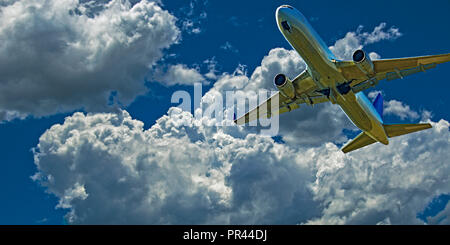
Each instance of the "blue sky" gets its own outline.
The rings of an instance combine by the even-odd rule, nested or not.
[[[302,12],[326,43],[330,46],[350,32],[354,32],[360,25],[364,26],[364,31],[371,32],[373,28],[384,22],[399,29],[403,36],[393,40],[387,40],[367,45],[363,48],[369,52],[376,52],[383,58],[392,58],[447,53],[449,52],[450,35],[446,28],[450,20],[450,2],[443,0],[425,4],[421,1],[380,1],[368,3],[357,1],[191,1],[194,7],[191,14],[189,1],[163,1],[162,8],[179,19],[176,24],[181,31],[181,38],[178,42],[163,50],[163,58],[156,61],[155,66],[163,69],[172,64],[184,64],[191,68],[197,66],[200,73],[205,74],[209,70],[204,60],[215,59],[217,74],[231,73],[240,65],[245,65],[249,76],[260,65],[263,58],[272,49],[279,47],[291,50],[290,46],[279,32],[275,22],[275,10],[279,5],[290,4]],[[0,163],[0,195],[3,199],[0,203],[0,224],[66,224],[64,216],[69,210],[56,207],[59,201],[57,195],[47,193],[46,188],[30,178],[38,171],[34,161],[32,148],[37,146],[40,136],[53,125],[64,123],[64,118],[72,115],[74,111],[84,111],[78,108],[41,116],[30,115],[23,119],[18,118],[0,123],[0,146],[2,159]],[[450,102],[447,95],[450,87],[447,74],[450,69],[450,64],[443,64],[432,70],[403,79],[380,83],[376,90],[383,91],[386,100],[396,100],[408,104],[411,109],[420,113],[426,110],[432,112],[432,121],[449,120],[449,111],[447,106]],[[193,89],[191,85],[181,85],[169,86],[158,83],[158,79],[152,78],[150,68],[145,83],[149,91],[135,99],[125,108],[133,119],[143,121],[145,130],[149,128],[173,106],[170,102],[170,97],[174,91],[182,89],[192,93]],[[422,219],[428,215],[432,216],[443,210],[448,199],[448,193],[435,193],[436,198],[425,211],[417,210],[418,217]],[[198,34],[182,28],[184,20],[192,20],[194,26],[201,30]],[[398,122],[418,121],[410,118],[403,120],[394,115],[386,115],[385,122]],[[215,79],[209,79],[210,84],[203,87],[203,94],[214,85]],[[206,17],[200,17],[202,13],[206,13]]]

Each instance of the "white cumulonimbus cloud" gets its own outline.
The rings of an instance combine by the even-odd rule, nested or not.
[[[335,54],[338,59],[351,60],[353,52],[357,49],[362,49],[366,45],[374,43],[385,40],[394,40],[402,36],[402,34],[397,27],[391,27],[387,30],[384,30],[387,24],[383,22],[378,25],[371,33],[363,32],[363,26],[359,26],[356,32],[348,32],[344,38],[337,41],[334,45],[329,48]],[[379,59],[380,57],[377,53],[373,52],[368,53],[372,59]]]
[[[383,102],[383,115],[393,115],[398,117],[402,120],[408,119],[411,120],[416,120],[420,118],[419,113],[418,113],[410,108],[410,106],[400,101],[398,101],[394,99],[395,100],[388,100]],[[377,90],[373,91],[368,94],[368,98],[373,99],[380,93],[384,94],[382,93],[384,92]],[[430,112],[425,110],[426,111],[422,111],[422,117],[427,118],[431,118],[431,116]]]
[[[165,72],[157,71],[154,77],[154,80],[161,83],[166,86],[181,85],[192,85],[195,83],[199,83],[208,84],[206,78],[200,73],[198,69],[194,68],[190,68],[183,64],[177,64],[175,65],[169,65]]]
[[[407,118],[413,119],[417,119],[420,117],[418,113],[410,108],[410,106],[403,103],[403,102],[395,100],[391,100],[384,103],[384,114],[389,115],[395,115],[399,117],[403,120]]]
[[[274,142],[272,138],[255,134],[248,134],[237,127],[206,127],[196,123],[191,114],[178,108],[171,108],[168,115],[161,117],[149,130],[144,130],[142,121],[133,120],[127,112],[87,114],[77,113],[67,118],[63,124],[54,125],[42,135],[34,152],[38,172],[32,177],[60,199],[58,207],[70,209],[66,217],[70,223],[122,223],[175,224],[278,224],[286,223],[323,224],[374,224],[381,223],[404,224],[416,224],[422,222],[415,217],[435,195],[450,192],[448,163],[450,142],[449,123],[444,120],[432,123],[433,129],[392,139],[389,146],[375,144],[346,155],[341,152],[338,146],[330,142],[317,147],[292,146]]]
[[[119,101],[123,105],[128,105],[139,95],[145,93],[147,89],[144,85],[144,78],[154,64],[161,59],[163,51],[179,40],[180,32],[176,25],[176,18],[167,11],[163,10],[156,2],[144,0],[131,4],[128,0],[94,1],[62,0],[28,0],[26,1],[9,1],[0,5],[0,72],[0,120],[22,118],[28,115],[41,116],[83,108],[88,111],[105,111],[112,92],[116,97],[113,101]]]

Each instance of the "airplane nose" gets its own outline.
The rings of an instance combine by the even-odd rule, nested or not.
[[[292,6],[288,5],[282,5],[278,7],[276,11],[276,16],[277,22],[279,22],[288,19],[290,15],[291,16],[294,11],[294,8]]]
[[[276,12],[276,16],[279,17],[280,17],[287,14],[287,10],[290,9],[292,10],[293,8],[291,6],[287,5],[283,5],[279,7],[278,7]]]
[[[309,29],[308,22],[304,16],[297,10],[289,5],[282,5],[277,8],[276,13],[276,20],[279,26],[280,30],[282,29],[290,33],[291,32],[291,28],[295,26],[298,28],[296,29],[302,30]]]
[[[276,11],[276,20],[278,24],[279,22],[280,29],[281,31],[281,28],[285,30],[286,31],[291,32],[291,29],[289,21],[288,23],[289,16],[290,14],[288,13],[294,9],[291,6],[287,5],[283,5],[279,7],[278,7]]]
[[[293,7],[289,5],[282,5],[278,8],[284,8],[293,9]]]

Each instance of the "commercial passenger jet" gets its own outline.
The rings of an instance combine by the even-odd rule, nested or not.
[[[383,109],[383,100],[380,93],[371,104],[362,91],[374,86],[381,80],[393,80],[433,68],[438,64],[450,61],[450,54],[404,58],[373,60],[362,50],[356,50],[353,54],[353,61],[338,60],[314,30],[303,15],[299,11],[288,5],[282,5],[276,11],[276,20],[280,31],[293,48],[299,53],[307,65],[307,69],[291,80],[283,74],[275,75],[274,82],[279,91],[273,96],[234,122],[240,125],[261,118],[269,117],[296,109],[303,103],[311,105],[330,101],[331,103],[339,105],[349,118],[362,132],[354,139],[343,147],[342,151],[346,153],[377,142],[387,145],[389,142],[389,138],[431,128],[430,124],[426,123],[418,124],[385,124],[382,119]],[[276,107],[278,109],[273,111],[266,109]]]

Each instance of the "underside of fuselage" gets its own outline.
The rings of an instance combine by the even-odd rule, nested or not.
[[[276,12],[276,17],[279,28],[286,39],[290,44],[300,55],[304,60],[307,65],[307,69],[317,86],[322,91],[327,91],[327,95],[331,103],[339,105],[354,125],[363,131],[374,140],[385,144],[389,143],[387,134],[384,129],[382,120],[370,102],[362,92],[354,93],[348,85],[349,81],[346,80],[336,65],[336,58],[300,12],[289,6],[285,5],[278,8]]]

